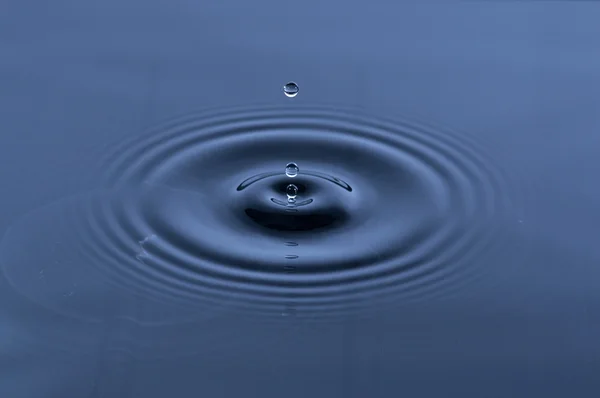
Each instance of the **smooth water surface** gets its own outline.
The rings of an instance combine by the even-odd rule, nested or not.
[[[600,9],[592,2],[468,2],[441,4],[228,2],[211,4],[177,1],[83,3],[63,0],[51,3],[3,5],[0,17],[0,182],[0,397],[336,397],[597,397],[600,393],[600,189],[596,182],[600,169]]]

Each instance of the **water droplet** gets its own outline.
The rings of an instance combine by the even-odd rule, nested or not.
[[[294,163],[290,163],[286,165],[286,167],[285,172],[287,176],[291,178],[296,177],[299,171],[298,165]]]
[[[298,188],[293,184],[289,184],[286,188],[286,193],[288,198],[288,202],[295,202],[296,197],[298,192]]]
[[[291,259],[296,259],[300,256],[296,255],[286,255],[285,258],[286,259],[293,260]]]
[[[284,93],[287,97],[291,98],[295,97],[298,93],[299,92],[299,88],[297,84],[293,82],[288,82],[290,83],[285,84],[283,88]]]

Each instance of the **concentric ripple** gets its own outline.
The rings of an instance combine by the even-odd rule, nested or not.
[[[61,240],[78,253],[78,258],[116,285],[166,299],[200,305],[222,304],[270,314],[293,305],[294,313],[325,314],[383,301],[402,303],[450,294],[485,273],[485,261],[475,261],[491,254],[496,244],[502,241],[500,224],[512,206],[505,180],[480,148],[466,138],[419,124],[374,120],[355,112],[295,106],[291,108],[238,109],[180,119],[119,146],[103,165],[110,187],[84,201],[69,204],[46,221],[64,225]],[[292,178],[298,192],[292,204],[286,200],[286,188],[291,181],[284,169],[291,160],[299,166],[299,173]]]

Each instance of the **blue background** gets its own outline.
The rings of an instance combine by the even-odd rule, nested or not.
[[[97,1],[8,1],[0,5],[0,234],[34,208],[95,188],[103,154],[113,141],[132,137],[166,119],[198,109],[262,103],[283,104],[282,84],[294,79],[300,86],[297,104],[326,103],[348,105],[392,118],[409,113],[468,132],[485,145],[512,180],[521,203],[514,215],[515,233],[510,264],[499,258],[483,282],[456,300],[429,302],[396,312],[382,312],[366,322],[352,316],[317,324],[234,317],[224,313],[199,314],[177,324],[140,302],[122,303],[129,316],[107,316],[100,324],[60,315],[27,298],[12,285],[0,278],[0,396],[14,398],[93,397],[436,397],[597,397],[600,393],[600,226],[600,156],[600,9],[595,2],[483,2],[412,3],[385,1],[355,2],[209,1]],[[136,320],[143,311],[152,312],[152,326]],[[75,301],[82,294],[73,288],[65,297]],[[91,300],[110,301],[100,291]]]

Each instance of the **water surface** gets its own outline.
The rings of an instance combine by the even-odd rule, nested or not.
[[[15,397],[280,397],[387,397],[391,396],[596,397],[600,389],[600,295],[599,203],[598,172],[600,76],[600,9],[588,2],[468,2],[452,4],[329,4],[231,1],[212,5],[181,1],[79,3],[62,0],[50,4],[6,4],[0,17],[0,121],[0,179],[3,185],[0,207],[0,396]],[[282,88],[292,81],[301,89],[290,99]],[[286,175],[286,164],[298,164],[297,176]]]

